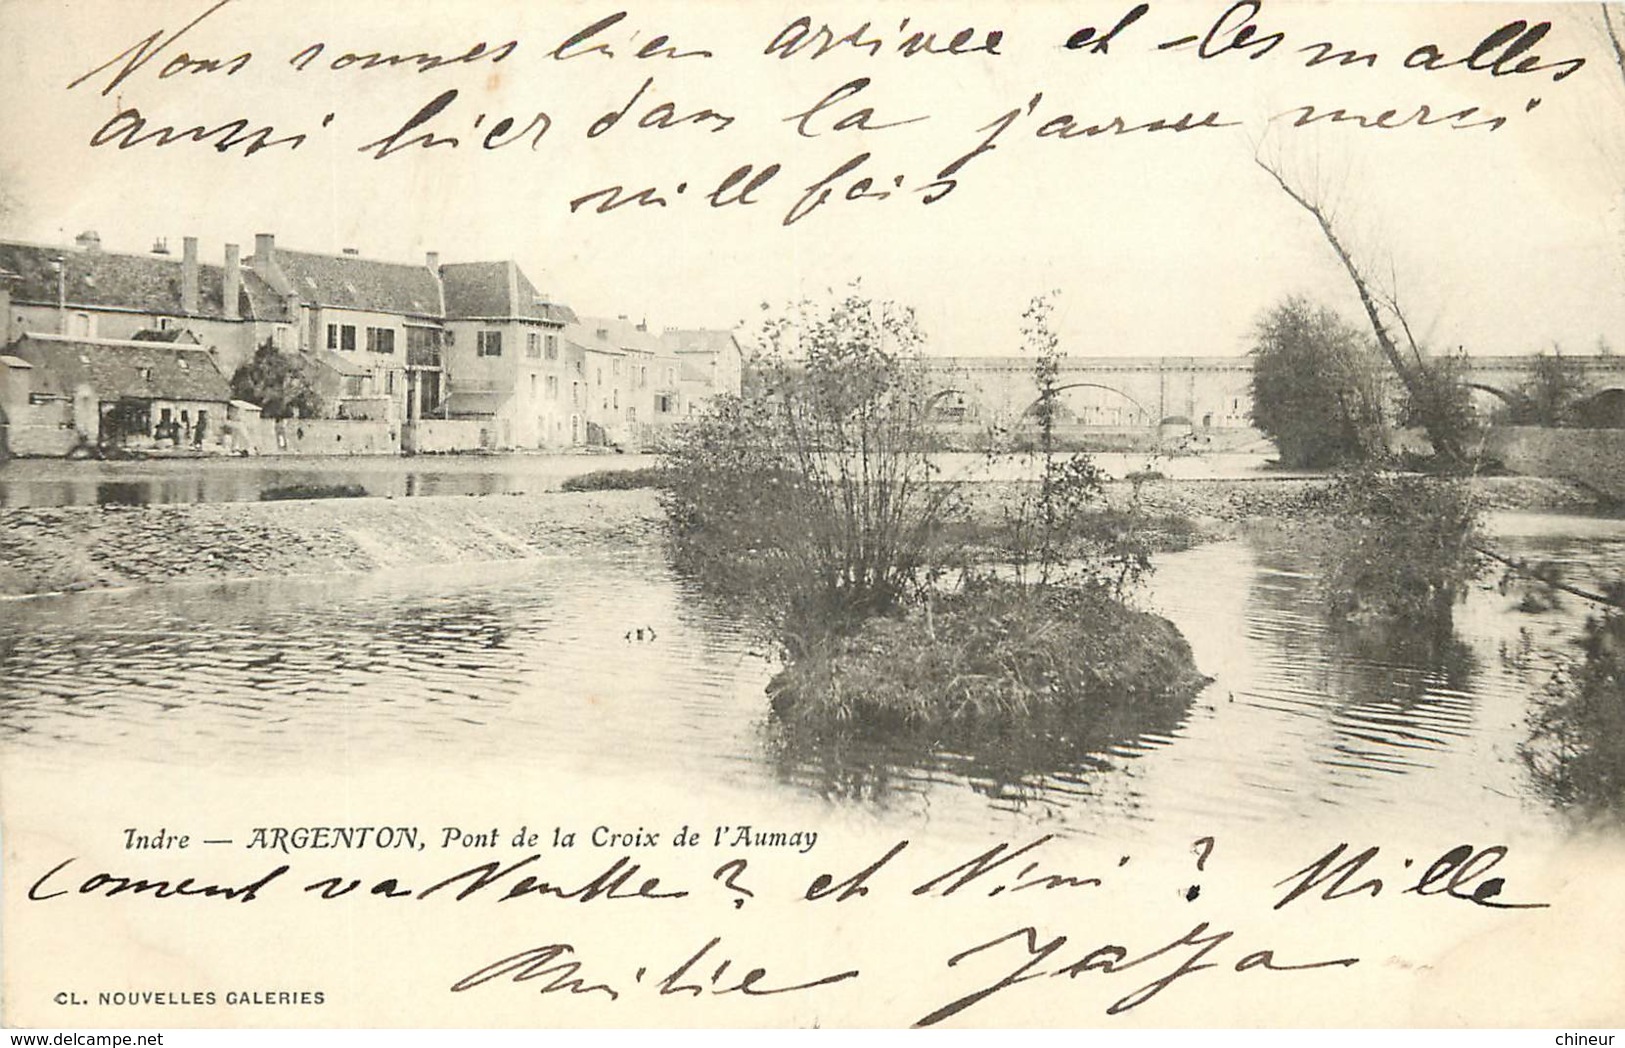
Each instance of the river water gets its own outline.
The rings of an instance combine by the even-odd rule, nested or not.
[[[634,469],[658,465],[657,455],[527,453],[494,455],[213,458],[184,458],[110,462],[22,459],[0,464],[0,509],[46,506],[256,501],[265,491],[292,486],[358,486],[372,497],[514,494],[556,490],[566,478],[594,471]],[[1108,476],[1119,477],[1149,468],[1178,479],[1261,476],[1268,456],[1262,453],[1224,453],[1172,456],[1104,451],[1091,457]],[[1012,480],[1036,477],[1037,463],[1029,456],[1014,455],[995,459],[972,453],[942,453],[933,458],[943,478],[967,480]]]
[[[1510,610],[1516,599],[1485,586],[1459,610],[1449,643],[1405,643],[1330,630],[1322,616],[1315,583],[1298,553],[1236,541],[1165,556],[1141,602],[1176,621],[1213,684],[1188,707],[1153,722],[1114,725],[1082,750],[969,755],[896,746],[807,747],[779,732],[762,691],[773,669],[743,625],[672,573],[658,550],[609,550],[587,556],[357,576],[170,585],[0,602],[0,746],[72,765],[104,754],[182,769],[336,769],[407,753],[427,767],[478,767],[482,761],[537,761],[590,778],[634,771],[680,790],[697,778],[748,794],[827,804],[833,814],[900,828],[929,824],[972,835],[1043,828],[1085,836],[1162,826],[1310,823],[1332,809],[1359,817],[1555,833],[1562,821],[1529,781],[1518,755],[1529,700],[1542,678],[1517,652],[1564,647],[1586,609],[1568,606],[1532,616]],[[1495,521],[1503,546],[1565,562],[1575,580],[1625,571],[1625,522],[1506,514]]]

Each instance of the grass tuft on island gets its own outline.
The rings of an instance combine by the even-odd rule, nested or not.
[[[771,687],[773,711],[792,729],[822,736],[880,731],[930,738],[933,742],[979,745],[999,736],[1045,732],[1055,741],[1119,738],[1179,716],[1209,680],[1196,669],[1188,643],[1172,623],[1156,615],[1132,609],[1100,587],[1024,586],[1004,580],[982,580],[971,588],[938,596],[898,617],[869,618],[850,634],[830,638],[820,649],[795,660],[776,676]]]
[[[358,484],[320,484],[301,483],[263,489],[259,497],[261,501],[273,501],[342,498],[363,498],[368,495],[367,488]]]
[[[569,477],[562,481],[560,489],[566,492],[649,489],[657,489],[665,486],[666,476],[664,469],[656,467],[643,467],[632,469],[618,469],[599,470]]]

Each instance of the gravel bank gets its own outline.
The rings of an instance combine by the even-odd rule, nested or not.
[[[660,509],[652,491],[500,496],[465,496],[21,509],[0,512],[0,595],[10,596],[133,584],[275,575],[366,571],[398,566],[508,560],[646,544],[659,534]]]
[[[16,509],[0,511],[0,597],[185,580],[366,571],[410,565],[485,562],[650,545],[659,538],[661,514],[654,490],[518,495],[337,499],[254,503],[222,503]],[[1281,523],[1316,516],[1325,479],[1261,478],[1241,480],[1171,480],[1146,482],[1140,490],[1141,505],[1150,514],[1191,521],[1195,540],[1233,535],[1248,521]],[[1574,484],[1541,478],[1497,477],[1475,480],[1485,508],[1583,512],[1597,508],[1595,499]],[[970,494],[981,512],[991,512],[1012,493],[1011,484],[985,484]],[[1133,491],[1129,483],[1108,485],[1110,503],[1126,507]]]

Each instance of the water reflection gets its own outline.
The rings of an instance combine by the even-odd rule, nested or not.
[[[631,469],[654,465],[653,455],[515,454],[429,457],[224,458],[124,461],[11,460],[0,469],[0,508],[76,505],[136,505],[258,500],[264,490],[357,484],[373,497],[504,494],[556,490],[565,478],[600,469]]]
[[[1507,830],[1555,823],[1519,758],[1530,686],[1525,669],[1494,654],[1527,634],[1536,647],[1567,642],[1581,609],[1522,616],[1491,586],[1474,592],[1443,638],[1332,629],[1300,555],[1230,542],[1165,557],[1143,601],[1178,623],[1212,685],[1191,702],[1040,736],[997,740],[971,754],[952,748],[852,740],[811,745],[786,739],[771,720],[764,690],[773,670],[736,614],[699,596],[655,550],[616,550],[564,559],[347,577],[151,587],[0,602],[0,747],[28,747],[72,768],[102,752],[179,768],[207,764],[250,774],[268,764],[298,769],[396,762],[408,767],[544,761],[592,783],[625,771],[690,790],[699,781],[733,783],[761,796],[788,791],[878,819],[953,826],[974,834],[1038,824],[1064,832],[1114,834],[1167,822],[1212,830],[1241,823],[1317,821],[1332,807],[1370,818]],[[1565,542],[1546,536],[1539,544],[1582,569],[1625,565],[1625,541]]]
[[[654,455],[516,453],[402,457],[373,456],[155,459],[130,461],[11,460],[0,467],[0,508],[109,504],[158,504],[257,500],[265,489],[358,484],[374,497],[502,494],[556,490],[565,478],[594,470],[646,468],[658,463]],[[1173,458],[1123,453],[1101,453],[1095,460],[1108,475],[1119,477],[1150,466],[1173,477],[1213,478],[1257,475],[1265,467],[1265,454],[1219,454]],[[945,477],[973,480],[1033,479],[1039,466],[1028,456],[1009,456],[990,462],[983,454],[943,453],[933,457]]]

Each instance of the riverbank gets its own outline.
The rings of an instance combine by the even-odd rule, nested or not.
[[[0,595],[10,596],[163,582],[370,571],[390,567],[500,561],[646,545],[660,534],[660,512],[654,491],[415,497],[410,499],[341,499],[136,506],[74,506],[0,511]]]
[[[81,506],[0,510],[0,597],[177,581],[370,571],[390,567],[502,561],[646,545],[659,539],[662,516],[653,489],[623,491],[174,504]],[[1172,549],[1235,536],[1251,525],[1286,525],[1318,514],[1325,478],[1266,477],[1241,480],[1150,480],[1139,486],[1141,510],[1164,523],[1156,548]],[[1488,477],[1473,481],[1484,509],[1584,513],[1600,508],[1596,498],[1575,484],[1540,477]],[[974,513],[994,513],[1013,485],[974,484],[969,492]],[[1109,506],[1125,510],[1134,499],[1134,485],[1116,481],[1106,487]]]

